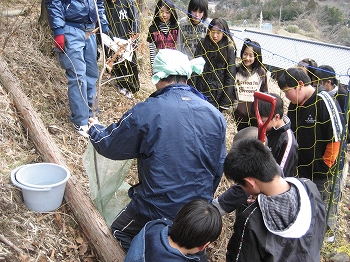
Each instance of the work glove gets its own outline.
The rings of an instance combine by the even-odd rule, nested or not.
[[[138,38],[136,39],[132,42],[132,50],[136,50],[138,47],[139,43],[139,39]]]
[[[65,38],[64,39],[64,34],[60,34],[60,35],[55,36],[55,44],[56,48],[58,48],[62,53],[64,50],[64,46],[65,46],[64,42]]]

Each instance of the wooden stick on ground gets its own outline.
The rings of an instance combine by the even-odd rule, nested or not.
[[[83,191],[79,183],[71,170],[72,175],[66,184],[65,199],[73,212],[75,217],[82,228],[86,237],[90,242],[98,255],[100,260],[108,262],[123,262],[125,253],[117,241],[112,235],[105,221],[95,207],[92,201]],[[31,138],[45,161],[55,163],[63,166],[67,166],[64,158],[38,115],[32,106],[28,98],[22,91],[20,83],[12,74],[8,68],[4,58],[2,60],[0,54],[0,82],[8,92],[12,95],[14,104],[18,112],[22,117],[23,124],[28,130]]]
[[[13,249],[20,254],[24,254],[24,252],[10,241],[4,236],[5,235],[0,234],[0,241],[7,245],[11,248]]]

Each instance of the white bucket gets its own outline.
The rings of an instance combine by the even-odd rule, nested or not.
[[[29,164],[18,167],[11,172],[11,180],[14,185],[22,189],[23,200],[26,206],[33,211],[42,212],[48,212],[57,208],[61,205],[63,198],[66,183],[70,176],[69,170],[59,165],[51,163],[38,163],[34,164]]]

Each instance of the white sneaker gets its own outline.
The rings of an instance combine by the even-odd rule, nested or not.
[[[325,241],[328,243],[334,243],[335,241],[335,236],[333,235],[330,236],[325,238]]]
[[[85,137],[89,137],[88,132],[87,134],[88,126],[89,125],[80,126],[73,123],[74,127],[79,134]]]
[[[133,94],[130,92],[126,92],[125,96],[130,99],[133,99]]]
[[[123,95],[126,95],[128,91],[127,90],[126,88],[122,88],[118,91]]]
[[[115,84],[115,85],[117,89],[119,92],[120,93],[124,95],[127,93],[127,89],[125,88],[123,88],[116,83]]]

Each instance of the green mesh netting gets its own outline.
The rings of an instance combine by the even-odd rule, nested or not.
[[[110,226],[118,212],[129,203],[130,199],[127,193],[130,186],[124,181],[125,176],[130,170],[133,160],[123,160],[117,161],[108,159],[99,154],[94,150],[93,145],[89,143],[87,148],[83,155],[83,164],[88,174],[90,187],[90,195],[97,209],[108,224]]]

